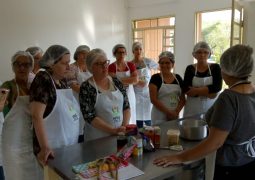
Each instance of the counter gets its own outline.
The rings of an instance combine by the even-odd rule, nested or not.
[[[51,180],[59,179],[59,177],[66,179],[75,179],[75,173],[72,172],[72,166],[92,161],[98,158],[104,157],[111,154],[115,153],[117,150],[117,140],[115,136],[112,136],[104,138],[95,140],[88,142],[65,147],[54,150],[55,154],[55,158],[53,160],[49,160],[48,165],[45,169],[45,179]],[[183,176],[188,174],[186,169],[193,169],[199,162],[204,164],[204,160],[193,162],[189,164],[184,165],[172,166],[165,168],[155,166],[152,162],[156,157],[178,152],[170,150],[164,150],[158,149],[154,152],[149,152],[143,153],[142,157],[131,157],[130,162],[135,166],[144,172],[144,175],[139,176],[135,178],[136,180],[163,179],[171,177],[170,179],[183,179]],[[167,146],[167,137],[166,133],[169,128],[178,129],[177,124],[178,120],[175,120],[164,123],[160,125],[161,129],[161,146]],[[187,141],[180,138],[180,143],[185,150],[199,143],[199,141]]]

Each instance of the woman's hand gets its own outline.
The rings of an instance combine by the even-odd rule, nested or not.
[[[120,133],[124,133],[125,135],[126,131],[126,127],[125,126],[121,126],[119,127],[114,129],[115,131],[115,133],[113,134],[118,135]]]
[[[37,158],[40,164],[43,166],[47,165],[47,163],[48,159],[53,158],[54,158],[54,152],[49,148],[42,148],[38,154],[37,153]]]
[[[168,116],[166,117],[170,120],[177,119],[179,114],[178,115],[177,111],[175,111],[169,110],[166,115]]]
[[[197,90],[197,88],[191,86],[190,88],[189,86],[189,89],[186,93],[187,95],[193,97],[198,95]]]
[[[172,165],[182,164],[182,160],[181,162],[180,158],[178,158],[178,155],[170,155],[166,156],[163,156],[155,159],[153,162],[155,165],[160,166],[166,167]]]
[[[140,80],[139,80],[137,84],[136,85],[136,86],[141,87],[145,87],[146,83],[146,81]]]

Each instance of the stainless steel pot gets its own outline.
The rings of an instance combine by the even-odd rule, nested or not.
[[[206,122],[206,121],[198,119],[186,119],[178,122],[180,133],[180,137],[189,140],[201,140],[207,137],[208,133],[208,126]]]

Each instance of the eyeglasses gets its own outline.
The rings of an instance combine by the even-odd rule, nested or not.
[[[94,64],[103,68],[103,67],[107,67],[110,63],[110,60],[107,60],[103,62],[98,62],[94,63]]]
[[[116,54],[126,54],[126,52],[124,51],[117,51]]]
[[[207,51],[197,51],[196,54],[200,54],[198,55],[203,54],[209,54],[209,52]]]
[[[160,65],[165,65],[163,64],[170,65],[171,64],[170,60],[169,62],[159,62]]]
[[[12,65],[16,68],[22,68],[22,67],[26,69],[31,68],[32,67],[32,63],[22,63],[16,62]]]

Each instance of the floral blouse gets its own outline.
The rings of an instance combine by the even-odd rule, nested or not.
[[[30,90],[30,102],[35,101],[40,102],[46,105],[46,108],[43,116],[44,118],[48,116],[52,110],[55,104],[56,100],[56,95],[55,87],[57,88],[58,89],[66,89],[68,88],[67,84],[65,80],[61,80],[60,83],[61,84],[58,84],[54,82],[50,76],[51,73],[50,72],[46,70],[48,72],[42,71],[38,72],[35,77],[31,85]],[[54,84],[55,84],[55,86],[54,88]]]

